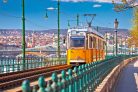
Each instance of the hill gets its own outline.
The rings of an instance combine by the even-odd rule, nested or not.
[[[0,29],[0,35],[13,35],[18,32],[19,35],[21,35],[22,30],[20,29]],[[40,33],[53,33],[57,34],[58,30],[56,29],[49,29],[47,30],[26,30],[26,33],[38,32],[38,33],[42,32]],[[98,28],[98,31],[104,35],[106,32],[110,33],[114,33],[114,29],[112,28],[100,27],[96,28],[98,27],[93,27],[96,31]],[[129,30],[127,29],[119,29],[117,30],[119,35],[123,35],[128,36],[129,34]],[[66,35],[67,33],[67,29],[61,29],[60,32],[61,34]]]

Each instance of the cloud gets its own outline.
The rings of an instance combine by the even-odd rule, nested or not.
[[[106,3],[112,3],[112,0],[59,0],[62,2],[96,2],[103,3],[101,2]],[[58,0],[53,0],[56,1]]]
[[[75,2],[73,3],[82,2],[92,2],[105,3],[112,3],[112,0],[59,0],[62,2]],[[123,3],[121,1],[123,0],[114,0],[115,3]],[[130,2],[134,1],[133,0],[126,0],[128,3]],[[135,1],[135,4],[137,5],[138,4],[138,0],[135,0],[137,1],[134,0]],[[55,1],[59,1],[57,0],[52,0]]]
[[[98,4],[94,4],[93,6],[94,8],[98,8],[102,6],[103,5]]]
[[[102,3],[112,3],[112,0],[93,0],[91,1]]]
[[[57,8],[52,7],[48,7],[47,10],[56,10]]]
[[[3,3],[7,3],[8,1],[7,0],[3,0]]]
[[[59,1],[66,2],[80,2],[91,1],[89,0],[61,0]]]

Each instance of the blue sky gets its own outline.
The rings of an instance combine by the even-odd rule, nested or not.
[[[67,28],[67,20],[72,20],[76,19],[76,15],[77,13],[80,14],[80,21],[82,22],[86,22],[86,18],[83,16],[81,15],[88,13],[93,13],[97,15],[94,19],[92,25],[95,26],[110,27],[112,28],[114,24],[113,23],[115,18],[118,18],[119,22],[119,28],[125,28],[130,29],[132,24],[131,21],[132,21],[133,13],[132,9],[130,9],[126,11],[120,12],[115,12],[113,9],[113,5],[108,1],[112,1],[110,0],[103,0],[104,2],[101,0],[80,0],[81,2],[77,2],[75,1],[80,1],[78,0],[61,0],[64,2],[61,2],[61,14],[60,18],[61,22],[61,28]],[[57,11],[48,11],[48,14],[49,18],[47,19],[43,18],[45,17],[45,9],[49,7],[53,7],[56,8],[57,6],[57,2],[52,0],[25,0],[25,6],[26,24],[26,29],[39,30],[50,29],[57,28]],[[0,0],[0,29],[8,29],[12,28],[17,29],[21,29],[22,27],[21,16],[22,13],[21,0],[8,0],[8,2],[7,3],[3,3],[2,0]],[[75,21],[70,23],[72,25],[70,26],[76,25],[76,22]],[[73,2],[68,2],[71,1]]]

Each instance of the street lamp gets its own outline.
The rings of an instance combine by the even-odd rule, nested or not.
[[[48,18],[47,11],[48,10],[57,10],[58,12],[57,11],[58,15],[57,17],[58,29],[58,46],[57,44],[58,52],[58,59],[60,59],[60,0],[57,1],[57,6],[59,7],[55,8],[51,8],[50,6],[50,8],[46,10],[46,13],[45,18],[47,19]]]
[[[77,26],[79,26],[79,14],[77,14]]]
[[[24,71],[26,66],[25,65],[25,45],[26,47],[25,42],[25,0],[22,0],[22,46],[23,60],[23,69]]]
[[[117,42],[118,44],[117,39],[117,31],[118,25],[119,23],[117,19],[115,19],[114,25],[116,36],[116,57],[118,53],[118,45]]]
[[[48,19],[47,9],[46,12],[45,19]]]
[[[60,0],[58,0],[58,57],[60,60]]]
[[[68,28],[70,28],[70,20],[68,20]]]
[[[25,38],[25,0],[22,0],[22,50],[23,64],[23,70],[27,69],[24,67],[26,67],[25,62],[25,45],[26,47]],[[4,3],[7,3],[9,1],[7,0],[3,0]]]

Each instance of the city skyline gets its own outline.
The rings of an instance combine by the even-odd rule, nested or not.
[[[68,20],[76,19],[76,15],[79,14],[80,14],[80,22],[85,22],[86,24],[86,18],[83,16],[82,15],[86,13],[93,13],[97,15],[93,21],[93,26],[97,26],[113,28],[114,26],[114,19],[117,18],[118,18],[119,22],[119,28],[131,29],[132,21],[133,14],[132,9],[130,9],[126,11],[120,12],[116,12],[113,10],[113,6],[111,2],[108,2],[111,0],[105,0],[102,2],[103,0],[61,0],[61,5],[60,3],[61,11],[61,17],[60,15],[61,22],[60,20],[61,25],[60,25],[62,30],[68,27],[67,24],[68,24],[67,21]],[[40,0],[25,0],[25,6],[26,24],[26,29],[29,30],[40,30],[53,29],[57,29],[57,12],[56,10],[52,11],[49,10],[48,13],[48,19],[45,19],[46,9],[49,8],[55,8],[57,7],[57,3],[56,0],[41,0],[41,3]],[[3,3],[2,0],[0,2],[0,21],[0,29],[20,29],[22,28],[21,15],[21,0],[16,1],[12,0],[8,0],[8,2],[7,3]],[[69,24],[71,24],[71,26],[75,26],[77,22],[73,21]],[[93,1],[95,2],[90,2]]]

